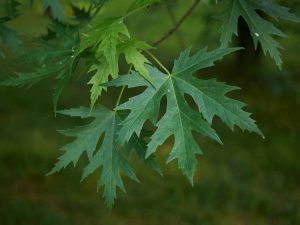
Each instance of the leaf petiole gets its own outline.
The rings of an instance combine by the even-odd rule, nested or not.
[[[171,76],[171,74],[169,70],[155,57],[152,53],[147,50],[143,50],[146,54],[150,56],[162,69],[166,72],[168,76]]]
[[[126,85],[122,86],[122,88],[120,92],[115,106],[114,111],[116,111],[116,107],[118,106],[120,102],[124,92],[126,86],[124,86]],[[129,74],[131,69],[132,69],[132,64],[129,65],[131,66],[129,66],[127,74]]]

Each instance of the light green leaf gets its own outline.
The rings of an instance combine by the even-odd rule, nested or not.
[[[149,120],[157,126],[157,129],[152,136],[148,148],[146,156],[150,156],[170,136],[174,136],[175,142],[167,162],[177,159],[179,167],[192,183],[196,162],[195,156],[202,153],[192,134],[193,131],[217,141],[221,143],[221,141],[211,125],[212,119],[216,115],[232,129],[236,125],[242,129],[261,134],[254,121],[250,118],[250,114],[242,110],[244,104],[238,101],[229,98],[225,96],[227,92],[238,89],[213,80],[201,80],[192,76],[193,73],[200,69],[212,66],[214,62],[221,59],[226,55],[238,49],[236,48],[224,48],[209,52],[205,49],[201,50],[194,55],[190,57],[190,50],[185,50],[174,63],[174,67],[171,74],[167,75],[150,66],[146,66],[153,81],[153,85],[149,84],[136,73],[122,76],[117,79],[110,82],[108,86],[118,86],[127,85],[130,87],[147,86],[146,90],[141,94],[131,98],[126,102],[117,107],[117,110],[131,110],[128,116],[122,123],[122,127],[119,132],[119,137],[120,141],[128,141],[134,132],[139,136],[145,122]],[[167,107],[166,112],[161,119],[157,122],[160,105],[161,100],[163,96],[167,96]],[[187,102],[185,98],[185,94],[190,95],[197,104],[199,112],[192,109]]]
[[[221,30],[221,39],[220,39],[222,47],[227,47],[231,39],[233,34],[237,35],[237,28],[238,18],[241,16],[247,23],[256,49],[258,42],[260,43],[262,47],[265,54],[269,53],[276,63],[280,68],[282,63],[281,56],[279,49],[282,48],[278,43],[278,42],[274,40],[273,36],[286,37],[286,35],[272,24],[272,23],[263,18],[256,10],[260,10],[271,16],[275,18],[279,18],[296,22],[300,21],[298,17],[289,12],[289,9],[281,6],[277,4],[270,0],[246,0],[228,0],[228,8],[222,16],[223,24]]]
[[[130,37],[130,35],[127,29],[127,28],[123,22],[116,22],[107,27],[107,29],[104,29],[102,34],[100,37],[101,42],[97,50],[99,52],[97,53],[102,52],[106,59],[109,63],[109,67],[112,72],[112,77],[115,78],[118,76],[118,64],[117,45],[120,43],[119,34],[122,34],[128,37]]]
[[[102,59],[103,55],[109,65],[110,71],[112,71],[112,77],[115,78],[118,76],[118,60],[117,45],[121,43],[120,35],[126,36],[125,37],[129,38],[130,36],[129,32],[126,26],[123,22],[122,18],[110,18],[112,19],[107,19],[101,23],[95,26],[84,34],[81,42],[79,47],[75,49],[74,58],[75,58],[81,54],[85,50],[89,48],[95,51],[95,56],[96,54],[97,59]]]
[[[136,181],[139,181],[130,167],[127,160],[121,152],[121,145],[116,138],[116,132],[119,128],[120,119],[115,112],[108,109],[102,106],[97,106],[91,113],[89,108],[82,107],[68,110],[60,111],[59,113],[66,115],[84,118],[95,118],[92,122],[84,126],[76,127],[72,129],[60,131],[63,134],[67,136],[76,138],[74,141],[62,147],[62,149],[65,153],[59,157],[58,161],[49,174],[49,175],[59,171],[64,168],[66,168],[71,162],[75,166],[82,155],[87,154],[89,161],[83,172],[82,180],[99,168],[102,167],[102,172],[98,182],[98,189],[102,186],[104,186],[104,190],[103,195],[106,201],[107,207],[112,207],[113,204],[116,198],[116,193],[117,187],[124,191],[125,191],[124,185],[120,174],[122,170],[127,176]],[[104,137],[101,146],[97,148],[97,144],[103,135]]]
[[[96,102],[98,98],[101,94],[103,90],[106,90],[106,87],[101,86],[100,84],[105,83],[108,81],[109,76],[111,73],[109,66],[109,64],[105,62],[104,62],[100,64],[93,64],[90,68],[89,72],[96,71],[91,80],[87,83],[92,85],[91,92],[91,109],[92,109]]]
[[[132,64],[137,72],[141,75],[146,79],[151,82],[151,77],[150,79],[149,73],[145,67],[145,64],[150,64],[150,62],[141,52],[141,50],[144,50],[152,48],[151,46],[144,42],[140,41],[133,40],[129,40],[129,41],[125,43],[120,45],[119,48],[120,53],[123,53],[128,64]]]
[[[120,54],[117,50],[117,46],[121,44],[125,36],[127,40],[130,36],[129,32],[126,26],[123,22],[123,18],[112,18],[106,20],[90,29],[87,33],[83,35],[83,39],[80,44],[79,47],[75,49],[74,55],[74,59],[78,58],[81,53],[90,48],[94,53],[96,57],[97,62],[93,64],[90,68],[89,72],[96,71],[96,72],[92,77],[88,84],[92,84],[91,93],[91,109],[104,89],[100,84],[108,81],[110,75],[114,79],[118,77],[119,69],[118,63],[119,55]]]

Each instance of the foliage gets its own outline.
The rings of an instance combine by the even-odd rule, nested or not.
[[[192,131],[195,131],[204,136],[208,137],[221,143],[219,137],[211,126],[212,120],[215,115],[219,116],[231,129],[236,125],[244,130],[253,131],[262,134],[248,114],[241,109],[245,104],[231,99],[224,95],[228,92],[238,88],[230,86],[211,80],[202,80],[194,78],[192,74],[199,69],[208,67],[213,65],[213,62],[220,59],[225,55],[237,49],[218,49],[212,52],[207,52],[206,49],[202,49],[191,57],[189,56],[190,50],[185,50],[175,62],[172,72],[167,75],[152,67],[148,67],[148,71],[154,81],[153,85],[138,76],[137,73],[126,75],[112,81],[110,85],[120,86],[127,85],[131,87],[142,86],[147,86],[147,88],[143,93],[132,98],[128,101],[117,107],[117,110],[130,110],[131,112],[122,123],[122,126],[119,132],[119,137],[122,143],[128,141],[134,133],[139,135],[144,124],[148,119],[158,127],[152,136],[148,146],[146,157],[154,153],[161,144],[169,137],[174,135],[175,141],[173,148],[168,159],[168,162],[178,158],[179,167],[192,183],[196,162],[195,155],[203,153],[192,136]],[[167,95],[167,107],[166,112],[161,119],[157,122],[160,104],[162,97]],[[192,96],[198,107],[198,109],[201,114],[190,108],[188,103],[183,96],[186,94]]]
[[[133,0],[123,16],[103,19],[97,16],[99,12],[106,4],[106,0],[67,1],[63,3],[58,0],[53,1],[43,0],[41,6],[44,13],[49,16],[52,23],[47,34],[33,41],[34,48],[25,51],[25,55],[20,58],[31,67],[29,72],[16,72],[17,76],[0,82],[5,86],[28,87],[47,78],[52,78],[56,80],[53,99],[55,112],[73,117],[79,117],[83,119],[94,118],[88,125],[60,131],[65,135],[76,139],[62,148],[64,152],[49,174],[57,172],[71,164],[76,165],[82,155],[88,155],[88,163],[83,172],[82,180],[101,167],[102,171],[97,187],[105,186],[103,194],[109,207],[113,205],[118,188],[125,190],[122,178],[122,173],[135,181],[139,181],[129,164],[133,148],[139,157],[156,172],[162,173],[154,158],[157,150],[169,137],[173,136],[175,140],[167,162],[177,159],[179,168],[192,184],[197,161],[196,156],[203,153],[197,142],[194,132],[201,135],[222,143],[217,133],[212,126],[213,119],[217,116],[232,130],[236,127],[264,136],[248,113],[242,109],[246,104],[226,96],[228,92],[240,89],[212,79],[208,80],[198,79],[193,75],[199,70],[213,66],[215,62],[241,48],[228,48],[233,33],[237,35],[238,18],[242,17],[247,23],[251,33],[255,47],[260,43],[265,53],[269,53],[279,68],[282,62],[279,50],[280,46],[272,36],[286,37],[284,33],[274,26],[266,15],[274,18],[299,22],[299,18],[294,15],[286,8],[270,1],[240,0],[226,0],[227,6],[222,15],[223,24],[221,30],[221,47],[211,51],[204,48],[191,55],[191,49],[184,50],[175,61],[171,73],[150,51],[154,48],[145,42],[135,39],[130,33],[126,21],[129,16],[135,16],[137,12],[151,5],[160,3],[156,0]],[[90,108],[82,107],[67,110],[57,110],[58,100],[65,86],[79,69],[79,65],[83,68],[91,86],[90,95]],[[9,27],[7,23],[18,16],[18,1],[6,0],[3,4],[0,21],[0,38],[6,47],[19,53],[22,42],[18,33]],[[111,94],[112,86],[122,87],[114,109],[96,103],[105,90]],[[132,97],[126,102],[120,104],[126,86],[130,88],[147,87],[143,92]],[[163,40],[169,37],[188,16],[200,1],[197,0],[177,24],[167,34]],[[120,66],[122,59],[129,65],[128,73],[120,76]],[[146,130],[145,123],[148,119],[157,129]],[[165,96],[167,101],[165,113],[161,113],[165,108],[160,104]],[[72,10],[72,19],[64,8],[69,5]],[[222,3],[217,3],[215,7],[222,7]],[[6,56],[0,51],[1,56]],[[193,100],[187,100],[187,96]]]
[[[245,20],[248,25],[256,49],[259,41],[266,55],[267,51],[275,61],[278,66],[281,67],[282,61],[280,55],[279,48],[282,48],[275,39],[271,36],[274,35],[282,37],[286,37],[286,35],[263,17],[258,11],[266,13],[267,15],[276,19],[280,18],[280,19],[292,21],[296,22],[300,22],[299,18],[293,14],[289,12],[289,9],[281,6],[275,3],[271,0],[247,0],[249,1],[241,0],[228,0],[228,8],[226,12],[222,15],[223,24],[221,32],[221,46],[227,46],[231,39],[233,33],[237,36],[237,26],[238,20],[240,16]]]

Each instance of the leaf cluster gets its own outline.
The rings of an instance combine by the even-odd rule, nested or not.
[[[112,206],[117,196],[117,189],[125,190],[122,177],[126,176],[135,181],[139,181],[130,164],[133,154],[155,171],[162,175],[162,171],[155,160],[155,154],[167,139],[173,136],[174,142],[167,159],[167,163],[176,160],[179,168],[192,184],[197,162],[197,156],[203,154],[203,150],[198,141],[199,137],[205,137],[222,144],[221,139],[213,126],[213,120],[217,117],[232,130],[237,127],[244,131],[254,132],[264,137],[249,113],[244,110],[245,104],[229,97],[227,93],[240,89],[214,79],[204,80],[196,77],[195,73],[202,69],[211,67],[225,56],[239,50],[239,47],[229,47],[233,34],[238,35],[237,26],[239,18],[244,18],[249,28],[256,48],[260,43],[265,53],[269,53],[280,68],[282,63],[279,50],[281,47],[273,36],[286,37],[284,33],[274,26],[269,17],[299,22],[299,18],[291,13],[288,9],[269,0],[226,0],[227,7],[220,16],[223,22],[221,29],[220,47],[210,51],[204,48],[192,53],[190,49],[184,50],[173,63],[173,68],[169,71],[151,52],[153,47],[145,42],[132,37],[126,22],[128,17],[145,8],[160,2],[156,0],[133,0],[124,15],[118,17],[94,20],[108,0],[84,0],[86,7],[82,7],[74,1],[68,2],[73,12],[73,18],[67,18],[64,8],[65,4],[58,0],[42,0],[42,11],[46,13],[52,21],[47,34],[34,41],[35,49],[25,50],[26,55],[20,58],[32,67],[29,72],[16,72],[16,76],[0,82],[4,86],[29,87],[45,79],[51,78],[55,80],[53,99],[55,112],[72,117],[93,120],[85,125],[60,131],[63,135],[73,138],[71,142],[62,147],[63,152],[49,174],[58,172],[71,164],[75,166],[82,157],[87,156],[88,161],[83,171],[82,180],[101,167],[101,174],[98,181],[97,189],[103,186],[103,196],[108,206]],[[66,110],[57,110],[58,100],[66,84],[70,82],[80,65],[84,70],[90,87],[90,107],[79,107]],[[6,26],[6,22],[18,16],[18,1],[7,1],[2,5],[4,17],[0,19],[0,38],[7,47],[16,50],[21,44],[18,34]],[[110,109],[98,103],[104,91],[110,91],[112,87],[120,87],[121,91],[114,108]],[[126,88],[130,88],[143,87],[143,91],[122,103],[122,96]],[[120,61],[122,57],[128,66],[128,73],[120,75]],[[182,23],[200,1],[196,1],[179,22]],[[149,120],[155,129],[147,130],[145,124]],[[173,32],[174,28],[163,38],[164,41]],[[162,99],[166,99],[166,106],[161,105]],[[192,105],[188,98],[196,104]],[[217,7],[222,3],[217,3]]]

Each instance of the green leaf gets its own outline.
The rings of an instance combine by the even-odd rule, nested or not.
[[[57,65],[46,66],[39,68],[32,72],[24,73],[17,72],[16,74],[17,76],[12,78],[8,78],[8,79],[1,82],[0,84],[4,86],[22,87],[26,87],[28,88],[35,84],[36,83],[47,78],[55,76],[57,72],[58,73],[63,69],[62,65],[57,64]]]
[[[52,11],[53,18],[58,20],[60,21],[64,20],[64,9],[62,5],[59,0],[44,0],[42,1],[43,11],[44,11],[48,9],[50,7]]]
[[[97,62],[93,64],[90,68],[89,72],[96,71],[92,77],[88,84],[92,84],[91,93],[91,108],[93,107],[96,101],[101,94],[104,89],[100,84],[108,81],[110,75],[114,79],[118,77],[119,69],[118,62],[119,54],[120,54],[117,50],[117,46],[121,44],[123,40],[122,38],[130,38],[129,32],[126,26],[123,22],[123,18],[110,18],[95,26],[85,34],[84,32],[83,39],[77,49],[76,47],[74,54],[74,58],[78,58],[80,54],[89,49],[93,50],[96,57]]]
[[[120,43],[119,34],[122,34],[128,37],[130,37],[130,35],[127,29],[127,28],[123,22],[118,22],[112,24],[102,31],[103,32],[101,36],[100,37],[101,43],[98,48],[97,50],[98,52],[102,52],[104,56],[109,63],[109,67],[112,72],[112,77],[115,78],[118,76],[118,64],[117,45]]]
[[[109,65],[106,61],[100,64],[93,64],[90,68],[89,72],[96,71],[91,80],[87,83],[92,85],[91,92],[91,109],[92,109],[96,102],[98,98],[101,94],[103,90],[106,90],[106,87],[101,86],[100,84],[105,83],[108,81],[109,76],[112,72],[110,70]]]
[[[37,83],[45,79],[51,78],[55,78],[56,84],[54,88],[53,99],[54,111],[56,111],[59,98],[65,86],[70,80],[73,74],[76,63],[72,63],[74,58],[73,53],[72,47],[77,44],[79,40],[77,35],[74,35],[71,31],[67,29],[63,29],[58,25],[53,24],[53,27],[50,28],[50,33],[55,31],[55,35],[52,39],[47,41],[41,40],[36,43],[37,44],[36,48],[31,50],[30,54],[26,54],[18,59],[23,66],[24,64],[34,67],[33,71],[29,72],[17,72],[15,77],[9,78],[1,82],[0,81],[0,85],[9,86],[22,87],[26,87],[28,88]]]
[[[247,0],[249,1],[241,0],[228,0],[228,7],[226,11],[222,16],[223,24],[221,30],[221,39],[220,39],[222,47],[227,47],[231,40],[232,34],[237,35],[237,28],[238,18],[241,16],[247,23],[254,42],[255,48],[257,48],[258,41],[262,47],[265,54],[269,53],[279,67],[281,67],[282,62],[281,57],[279,50],[281,47],[278,42],[274,40],[273,36],[286,37],[286,35],[272,24],[272,23],[263,18],[256,10],[260,10],[267,14],[276,19],[279,18],[296,22],[300,21],[298,17],[289,12],[289,9],[281,6],[277,4],[270,0]]]
[[[54,88],[53,99],[53,103],[54,111],[56,114],[58,102],[64,88],[70,80],[73,74],[72,73],[73,68],[67,65],[65,65],[65,67],[61,70],[60,74],[55,78],[58,80]]]
[[[20,4],[18,1],[14,0],[4,0],[3,3],[0,4],[1,10],[2,13],[7,17],[11,19],[16,17],[17,15],[18,17],[18,7]]]
[[[150,66],[146,66],[153,81],[153,85],[149,84],[136,73],[122,76],[117,79],[110,82],[108,86],[120,86],[127,85],[130,87],[147,86],[146,90],[141,94],[131,98],[126,102],[117,107],[117,110],[131,110],[128,116],[122,123],[122,127],[118,133],[120,141],[128,141],[134,132],[139,136],[145,122],[149,120],[157,126],[157,129],[152,136],[148,148],[146,156],[150,156],[170,136],[174,136],[175,142],[167,162],[177,159],[179,167],[192,183],[196,162],[195,156],[203,152],[193,138],[192,130],[204,136],[208,137],[221,143],[221,141],[211,125],[212,120],[215,115],[217,116],[232,129],[235,125],[244,130],[252,131],[262,135],[255,123],[250,117],[249,113],[245,112],[242,108],[245,104],[224,96],[227,92],[238,89],[213,80],[201,80],[192,76],[193,73],[200,69],[213,66],[215,61],[222,59],[226,55],[236,50],[239,48],[224,48],[209,52],[205,49],[201,50],[194,55],[190,57],[190,49],[184,51],[176,61],[171,74],[167,75]],[[157,123],[161,100],[165,95],[167,98],[167,107],[166,112]],[[190,95],[197,104],[199,112],[192,109],[185,99],[185,95]]]
[[[124,191],[125,191],[124,185],[120,174],[122,170],[129,178],[138,181],[136,176],[130,167],[127,160],[123,155],[121,151],[121,145],[116,138],[116,132],[119,128],[120,119],[115,112],[108,109],[102,106],[97,106],[91,113],[89,108],[82,107],[68,110],[61,111],[58,113],[74,117],[74,116],[84,118],[95,118],[92,122],[84,126],[77,127],[59,132],[67,136],[76,138],[74,141],[62,147],[62,150],[66,152],[61,156],[49,174],[49,175],[59,171],[72,163],[76,165],[79,159],[82,155],[87,154],[89,161],[83,172],[82,179],[86,178],[90,174],[100,167],[102,167],[101,175],[98,181],[98,189],[102,186],[104,186],[104,190],[103,195],[106,201],[107,207],[112,207],[115,200],[117,187]],[[100,140],[103,135],[103,140],[100,147],[96,147]]]
[[[16,32],[4,25],[5,24],[0,23],[0,41],[2,41],[5,46],[11,50],[16,53],[20,51],[21,49],[22,42],[19,36]]]
[[[118,77],[119,70],[118,61],[120,54],[124,54],[128,64],[132,64],[137,71],[146,79],[151,82],[150,76],[145,66],[146,63],[150,63],[140,51],[151,48],[152,47],[144,42],[130,39],[130,34],[122,18],[110,18],[95,26],[86,33],[80,45],[75,51],[74,55],[76,59],[83,51],[90,49],[95,52],[97,62],[91,66],[89,72],[96,71],[89,82],[92,86],[91,91],[91,108],[93,107],[99,97],[105,89],[101,84],[107,82],[110,76],[114,79]]]
[[[141,52],[141,50],[144,50],[152,48],[151,46],[144,42],[140,41],[133,40],[129,40],[129,41],[119,46],[119,51],[125,55],[125,58],[128,64],[132,64],[137,72],[141,75],[146,79],[151,82],[151,77],[150,79],[149,73],[145,67],[145,64],[150,64],[150,62]]]
[[[96,56],[99,60],[104,56],[106,60],[109,65],[109,67],[112,72],[112,77],[115,78],[118,76],[118,62],[117,45],[121,43],[120,35],[123,35],[129,39],[130,35],[126,26],[123,22],[121,18],[110,18],[112,19],[107,19],[101,23],[97,25],[85,33],[79,47],[75,51],[74,57],[79,56],[85,50],[90,48],[95,51]]]
[[[160,2],[160,0],[134,0],[130,6],[127,11],[127,14],[130,14],[134,12],[142,9],[146,7],[155,3]]]
[[[146,158],[146,154],[147,144],[143,139],[143,137],[140,137],[140,138],[135,134],[133,134],[128,142],[125,146],[127,156],[128,155],[129,155],[129,159],[131,154],[133,149],[134,149],[140,160],[141,160],[148,166],[153,170],[157,172],[158,174],[162,176],[163,175],[161,170],[155,159],[154,155],[152,155]]]

